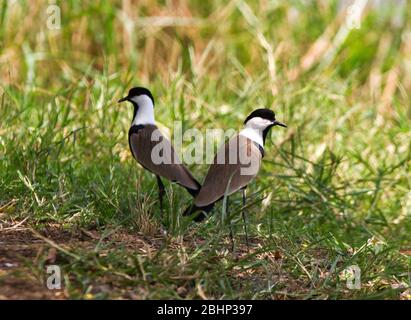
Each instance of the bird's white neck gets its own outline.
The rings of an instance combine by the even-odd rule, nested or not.
[[[133,125],[155,124],[154,113],[154,106],[152,101],[149,97],[145,95],[140,95],[142,96],[138,96],[131,98],[131,100],[138,104],[138,108],[134,118],[132,122],[132,126]]]
[[[241,130],[239,134],[246,137],[260,145],[262,147],[264,147],[263,136],[263,130],[249,126],[245,125],[247,126],[245,128]]]

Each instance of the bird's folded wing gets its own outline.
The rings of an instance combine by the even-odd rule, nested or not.
[[[188,170],[181,162],[173,147],[166,137],[164,137],[155,125],[144,125],[144,127],[137,131],[130,134],[129,138],[130,142],[130,147],[133,155],[140,164],[148,170],[155,174],[177,183],[178,183],[187,188],[195,190],[199,189],[200,186]]]
[[[195,205],[200,207],[208,205],[217,201],[223,197],[229,185],[227,194],[229,195],[246,186],[257,175],[260,165],[262,156],[258,147],[249,139],[241,135],[237,135],[231,139],[221,147],[217,153],[205,179],[204,183],[198,195],[195,200]]]

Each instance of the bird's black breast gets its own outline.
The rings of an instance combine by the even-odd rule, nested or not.
[[[129,130],[128,135],[129,147],[131,152],[133,156],[134,157],[135,157],[131,146],[131,139],[130,139],[132,134],[136,134],[140,131],[138,130],[144,129],[145,126],[140,124],[138,125],[132,125]]]

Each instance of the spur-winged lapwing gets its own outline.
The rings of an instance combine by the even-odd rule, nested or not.
[[[201,186],[185,166],[181,162],[172,145],[161,133],[155,124],[154,113],[154,99],[151,93],[148,89],[141,87],[136,87],[129,90],[128,95],[118,101],[119,103],[125,101],[131,102],[134,108],[133,117],[128,136],[130,149],[133,156],[144,168],[156,175],[159,192],[159,199],[161,210],[163,209],[163,196],[165,191],[163,183],[160,177],[165,178],[182,186],[195,198]]]
[[[257,109],[250,114],[244,121],[245,127],[236,135],[219,148],[206,176],[200,191],[194,199],[193,205],[186,210],[184,215],[192,215],[196,214],[194,221],[202,221],[211,211],[215,203],[224,197],[225,193],[228,196],[240,190],[243,190],[243,209],[246,201],[246,195],[245,190],[247,186],[256,176],[259,170],[262,159],[264,155],[264,144],[269,130],[274,126],[279,126],[286,127],[286,125],[276,120],[274,112],[268,109]],[[245,224],[245,214],[243,210],[243,218]]]

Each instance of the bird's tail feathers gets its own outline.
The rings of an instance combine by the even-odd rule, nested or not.
[[[210,215],[208,215],[213,208],[214,207],[214,203],[213,203],[206,206],[199,207],[194,204],[190,206],[184,211],[183,216],[194,216],[193,220],[197,222],[201,222],[202,221],[209,216]]]
[[[194,199],[198,194],[199,193],[201,188],[201,184],[195,179],[193,177],[193,180],[197,186],[197,188],[195,189],[184,186],[183,186],[190,194]]]

